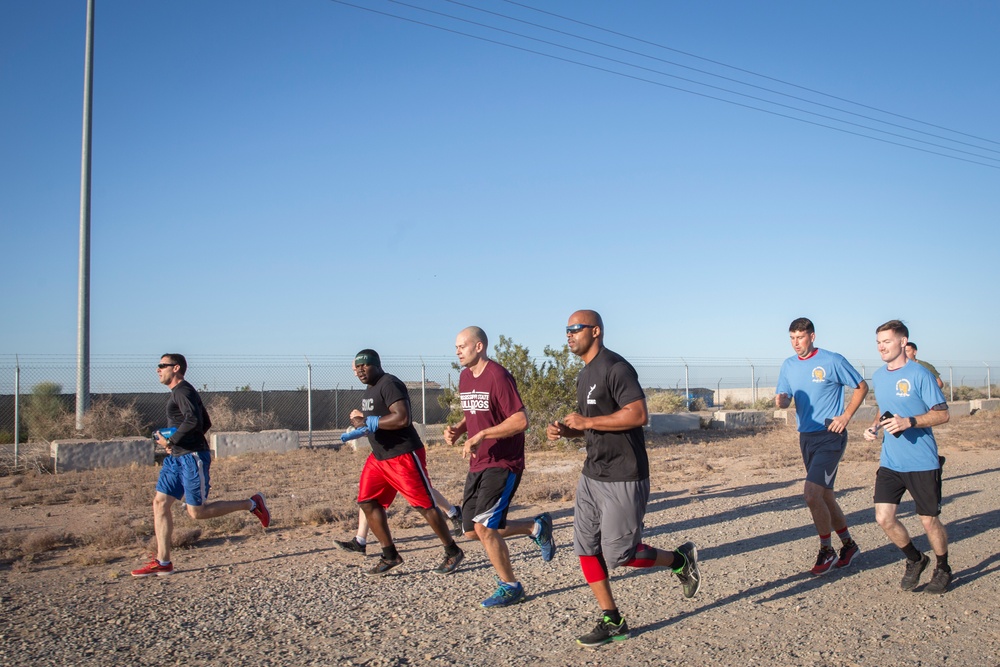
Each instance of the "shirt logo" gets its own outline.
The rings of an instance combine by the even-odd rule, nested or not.
[[[596,384],[591,386],[588,392],[587,397],[587,405],[596,405],[597,402],[596,399],[592,399],[591,396],[592,392],[596,389],[597,385]]]
[[[374,408],[374,398],[366,398],[361,400],[361,408],[362,412],[371,412]]]
[[[906,379],[901,379],[896,382],[896,395],[899,397],[909,397],[910,393],[911,387],[910,381]]]
[[[825,381],[826,372],[824,368],[818,366],[812,370],[812,382],[817,383],[821,383]]]
[[[464,392],[460,394],[460,399],[462,410],[471,414],[475,414],[480,410],[489,410],[489,392],[472,391],[470,392]]]

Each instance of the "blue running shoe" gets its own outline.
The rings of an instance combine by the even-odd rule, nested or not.
[[[534,518],[535,523],[539,528],[538,537],[532,538],[540,548],[543,561],[547,562],[551,561],[556,550],[556,546],[553,537],[553,522],[550,514],[546,512]]]
[[[481,606],[486,608],[511,605],[523,601],[524,593],[522,585],[518,582],[511,586],[497,579],[498,588],[491,596],[481,602]]]

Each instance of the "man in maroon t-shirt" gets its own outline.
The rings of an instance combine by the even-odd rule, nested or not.
[[[484,607],[504,606],[521,601],[524,595],[523,586],[515,579],[505,538],[514,535],[528,535],[538,544],[544,561],[551,561],[555,551],[551,516],[546,512],[530,520],[507,520],[507,514],[524,468],[524,433],[528,427],[528,419],[514,380],[508,371],[487,357],[488,337],[480,327],[467,327],[456,337],[456,354],[464,369],[459,376],[459,391],[464,417],[457,425],[445,427],[444,436],[447,444],[454,444],[464,432],[468,434],[462,455],[470,460],[470,471],[467,476],[462,509],[463,525],[467,538],[481,541],[497,574],[498,589],[480,604]]]

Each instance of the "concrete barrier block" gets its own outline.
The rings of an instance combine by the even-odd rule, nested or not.
[[[285,452],[294,450],[299,447],[299,432],[283,429],[252,433],[246,432],[227,432],[213,433],[211,437],[211,448],[216,458],[234,456],[248,453],[271,452]]]
[[[969,416],[972,412],[972,401],[955,401],[948,403],[949,412],[951,417],[960,416]]]
[[[743,411],[716,411],[710,424],[711,428],[728,430],[733,429],[741,429],[762,427],[768,424],[769,416],[769,412],[745,410]]]
[[[686,431],[699,430],[701,426],[700,418],[697,413],[686,412],[688,413],[654,413],[649,415],[649,427],[652,432],[656,434],[664,434],[681,432]]]
[[[1000,399],[975,399],[970,401],[970,411],[988,411],[992,412],[1000,410]]]
[[[779,409],[774,411],[773,418],[776,422],[780,422],[787,425],[796,426],[796,417],[794,409]]]
[[[107,441],[85,440],[56,440],[51,443],[50,449],[54,464],[54,468],[57,473],[72,471],[129,466],[133,464],[154,465],[155,443],[149,438],[120,438]]]

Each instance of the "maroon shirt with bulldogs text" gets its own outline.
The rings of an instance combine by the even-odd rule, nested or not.
[[[497,425],[524,408],[513,377],[507,370],[492,360],[488,360],[483,372],[476,378],[468,368],[462,370],[459,379],[459,390],[462,409],[466,420],[467,433],[470,437],[482,430]],[[470,458],[470,472],[479,472],[487,468],[500,467],[519,474],[524,468],[524,432],[506,438],[482,440],[474,457]]]

